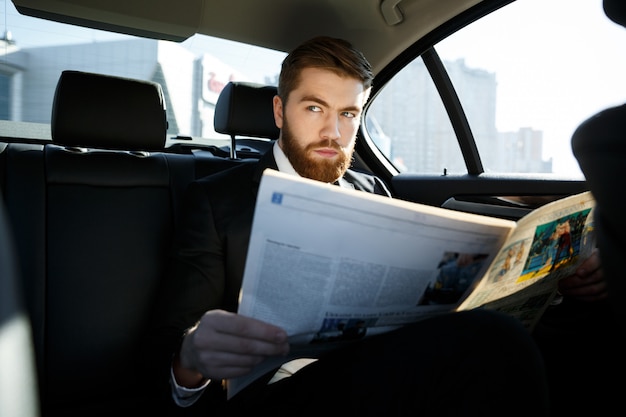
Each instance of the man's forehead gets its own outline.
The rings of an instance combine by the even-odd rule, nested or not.
[[[290,93],[297,101],[307,100],[320,101],[328,103],[343,103],[347,106],[360,106],[364,103],[369,91],[365,89],[361,80],[352,77],[340,75],[330,70],[318,68],[307,68],[302,71],[297,87]]]

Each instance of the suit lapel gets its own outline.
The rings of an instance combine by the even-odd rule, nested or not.
[[[348,181],[343,177],[341,177],[337,182],[336,180],[335,184],[343,188],[355,189],[354,184]]]
[[[264,170],[268,168],[278,170],[278,168],[271,147],[259,160],[256,166],[254,171],[252,180],[253,184],[253,191],[255,195],[258,191],[259,186],[262,175]]]

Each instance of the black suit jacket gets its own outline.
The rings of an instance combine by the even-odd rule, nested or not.
[[[150,361],[163,360],[162,371],[169,370],[171,355],[178,350],[178,344],[185,330],[197,322],[204,312],[213,309],[221,309],[236,312],[238,304],[238,298],[243,276],[257,193],[263,171],[268,168],[278,169],[271,148],[258,162],[244,163],[193,182],[188,187],[181,207],[176,238],[159,303],[155,311],[155,327],[149,337],[150,350],[161,349],[160,358],[151,358]],[[378,177],[349,170],[338,182],[339,186],[390,196],[389,190]],[[165,379],[170,373],[163,373]]]
[[[572,137],[572,150],[578,161],[587,183],[596,200],[595,223],[598,244],[608,286],[609,300],[615,311],[621,318],[622,329],[626,329],[626,281],[623,277],[624,273],[624,255],[626,251],[626,218],[624,208],[622,191],[624,184],[624,163],[626,159],[626,104],[604,110],[584,121],[575,131]]]

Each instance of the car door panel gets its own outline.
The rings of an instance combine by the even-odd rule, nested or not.
[[[411,174],[399,174],[391,179],[391,187],[396,198],[419,203],[479,214],[516,220],[532,210],[548,202],[587,190],[587,183],[583,180],[539,177],[528,174],[503,175],[483,174],[476,176],[467,175],[455,176],[443,176]]]

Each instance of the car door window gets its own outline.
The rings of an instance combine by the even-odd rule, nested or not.
[[[372,140],[400,172],[442,173],[444,169],[450,172],[465,172],[465,165],[450,120],[422,58],[416,59],[395,75],[372,101],[365,119],[365,127]]]
[[[570,138],[575,128],[585,119],[601,109],[626,102],[623,76],[626,72],[626,56],[622,48],[626,41],[626,32],[605,17],[601,0],[580,2],[574,12],[566,0],[518,0],[478,20],[434,45],[458,96],[469,124],[485,172],[506,173],[552,173],[575,177],[582,175],[570,148]],[[418,57],[392,78],[373,99],[365,117],[366,135],[400,172],[436,174],[468,172],[455,132],[422,58]]]

